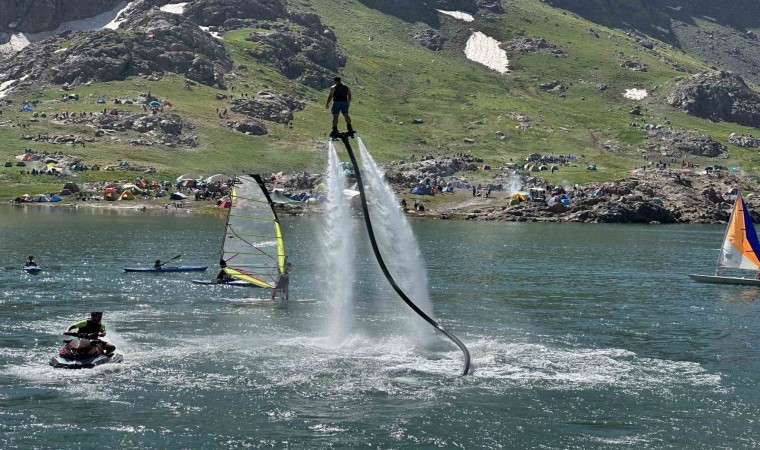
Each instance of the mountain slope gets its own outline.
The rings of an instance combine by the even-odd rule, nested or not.
[[[642,154],[661,159],[662,138],[650,136],[643,124],[661,125],[667,130],[693,130],[726,146],[730,159],[722,161],[681,152],[677,159],[707,165],[737,166],[756,174],[756,151],[728,144],[729,133],[751,134],[754,129],[726,122],[715,123],[689,115],[665,100],[683,77],[709,69],[704,63],[665,43],[653,40],[650,48],[643,45],[641,37],[596,24],[535,0],[502,2],[503,14],[482,6],[484,2],[438,2],[413,12],[388,14],[394,2],[345,0],[287,4],[281,11],[275,2],[236,1],[277,11],[273,18],[232,17],[230,11],[202,18],[192,1],[180,19],[161,19],[164,23],[191,24],[203,21],[220,35],[225,55],[204,53],[215,71],[214,82],[193,81],[180,63],[155,70],[149,64],[119,80],[70,85],[65,92],[49,75],[62,53],[77,62],[76,43],[92,40],[95,32],[62,36],[36,45],[49,47],[38,79],[26,79],[8,95],[0,121],[0,161],[10,161],[25,148],[53,153],[59,151],[82,158],[86,165],[105,165],[123,161],[157,168],[156,177],[170,179],[184,172],[322,172],[325,163],[324,137],[329,130],[330,116],[324,108],[325,84],[336,71],[356,94],[351,112],[356,128],[380,163],[408,158],[412,155],[473,153],[496,167],[522,161],[529,153],[583,155],[578,166],[543,176],[557,185],[608,180],[624,176],[631,167],[645,164]],[[140,104],[113,104],[113,99],[132,100],[145,99],[147,94],[169,104],[196,138],[196,147],[130,144],[150,141],[154,135],[131,128],[108,130],[96,137],[98,125],[88,114],[114,108],[136,120],[147,114]],[[305,104],[304,110],[292,110],[293,120],[281,123],[236,112],[236,102],[257,97],[260,91],[289,94]],[[509,49],[510,73],[501,74],[467,58],[463,50],[474,30],[501,41]],[[156,26],[136,27],[117,29],[119,40],[155,45],[158,61],[199,50],[190,45],[148,37]],[[5,196],[17,195],[35,184],[40,192],[60,182],[22,174],[14,167],[0,170]],[[70,134],[93,140],[84,147],[67,147],[45,139],[21,140],[18,135],[30,137]],[[416,32],[432,29],[445,40],[441,51],[431,51],[413,39]],[[268,131],[261,137],[233,131],[236,123],[259,120]],[[434,12],[436,7],[458,7],[475,14],[472,23]],[[77,175],[78,180],[112,180],[118,174],[88,171]],[[642,100],[629,100],[622,95],[634,87],[650,94]],[[62,111],[85,115],[84,120],[49,120]],[[529,38],[544,39],[548,47],[522,50]],[[37,101],[32,112],[18,112],[23,100]],[[492,174],[470,172],[468,176],[488,180]],[[339,53],[346,58],[328,65],[329,57]],[[19,77],[0,72],[0,83]],[[585,164],[597,164],[598,172],[585,171]],[[138,16],[129,23],[154,23]],[[284,48],[289,50],[288,64],[282,65]],[[541,88],[557,80],[556,90]],[[61,98],[76,94],[80,100]],[[330,51],[329,41],[338,47]]]

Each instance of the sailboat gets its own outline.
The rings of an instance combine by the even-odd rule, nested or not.
[[[748,270],[756,272],[760,271],[760,244],[750,215],[746,205],[741,195],[737,195],[725,235],[722,247],[719,254],[714,275],[703,275],[693,274],[689,275],[693,280],[708,283],[744,285],[760,285],[760,279],[724,276],[720,273],[724,268],[744,270]]]
[[[228,214],[220,259],[225,263],[220,267],[228,277],[228,281],[212,281],[192,280],[198,284],[218,284],[276,289],[279,278],[287,273],[285,248],[280,224],[269,193],[260,175],[239,176],[231,191],[231,203]]]

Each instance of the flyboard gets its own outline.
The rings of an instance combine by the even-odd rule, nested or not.
[[[347,132],[329,136],[334,140],[339,140],[343,142],[353,166],[359,192],[365,224],[372,248],[377,261],[383,273],[395,291],[410,308],[432,326],[443,334],[460,348],[464,356],[464,363],[461,375],[468,375],[470,367],[470,354],[466,346],[455,336],[445,329],[416,305],[403,291],[396,282],[386,265],[377,244],[368,208],[366,196],[361,176],[361,172],[349,141],[349,137],[354,138],[354,132]]]

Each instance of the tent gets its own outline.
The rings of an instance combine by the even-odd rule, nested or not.
[[[64,184],[63,190],[67,190],[72,194],[80,192],[80,190],[76,184],[71,182]]]
[[[139,187],[132,183],[126,183],[121,186],[122,190],[125,191],[129,191],[134,194],[137,193],[141,193],[145,192]]]
[[[205,183],[209,184],[217,182],[222,183],[226,183],[232,178],[228,176],[223,174],[215,174],[205,179]]]
[[[22,109],[24,110],[22,111],[32,111],[32,107],[31,106],[27,104],[28,105],[24,105]]]
[[[179,192],[175,192],[170,195],[170,199],[173,200],[183,200],[187,199],[187,196],[186,195]]]
[[[50,198],[46,195],[45,194],[42,194],[35,196],[32,201],[35,202],[50,202]]]
[[[107,200],[112,201],[116,200],[116,191],[115,189],[111,187],[112,188],[106,188],[104,191],[104,199]]]
[[[61,197],[57,195],[53,195],[50,199],[51,202],[59,202],[63,199]]]
[[[160,107],[161,105],[161,103],[157,101],[154,100],[154,101],[149,102],[148,105],[154,107]]]
[[[67,195],[72,195],[72,192],[70,190],[66,189],[62,189],[59,193],[58,195],[69,196]]]
[[[528,200],[528,194],[525,192],[516,192],[512,194],[510,198],[513,200],[517,200],[518,204],[520,202],[527,202]]]
[[[188,173],[180,176],[176,179],[176,182],[180,182],[186,180],[200,180],[204,178],[200,175],[192,173]]]
[[[97,101],[98,104],[104,104],[106,103],[105,99],[101,97]]]
[[[119,197],[119,200],[133,200],[135,199],[134,195],[131,191],[127,190],[124,190]]]

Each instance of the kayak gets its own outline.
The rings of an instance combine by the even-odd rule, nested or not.
[[[164,266],[156,268],[157,267],[127,267],[123,269],[126,272],[194,272],[205,271],[208,266],[200,266],[186,265],[184,266]]]
[[[39,273],[42,269],[41,267],[35,266],[30,266],[28,267],[23,267],[23,270],[31,274],[35,274]]]
[[[237,280],[225,282],[218,282],[215,280],[191,280],[193,284],[206,285],[228,285],[232,286],[255,287],[259,287],[249,283],[241,280]]]

